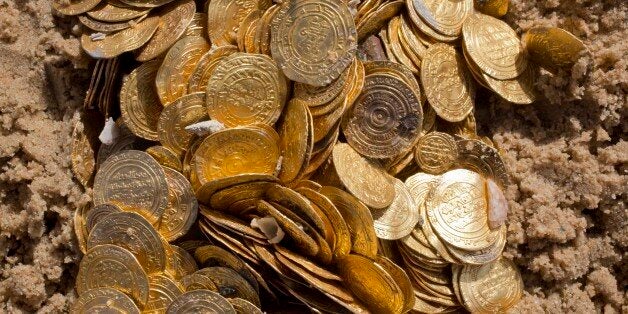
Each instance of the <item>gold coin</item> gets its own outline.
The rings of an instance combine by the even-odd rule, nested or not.
[[[417,32],[418,37],[425,45],[429,47],[432,43],[436,42],[451,43],[457,40],[460,36],[448,36],[437,32],[428,25],[423,20],[419,15],[417,11],[414,7],[413,0],[406,0],[406,5],[408,8],[407,12],[409,17],[413,24],[419,32]]]
[[[239,128],[228,129],[214,133],[204,139],[196,151],[194,158],[195,171],[201,184],[222,178],[246,173],[271,174],[275,172],[280,153],[278,135],[257,127]]]
[[[69,1],[57,0],[52,1],[52,6],[55,10],[64,15],[78,15],[86,12],[91,10],[99,4],[102,0],[73,0]]]
[[[113,4],[108,1],[102,1],[100,4],[87,12],[87,16],[99,21],[112,23],[117,22],[125,22],[147,15],[151,9],[146,8],[142,8],[125,6],[117,6]]]
[[[438,256],[450,263],[461,263],[451,255],[446,244],[437,234],[434,228],[432,222],[428,218],[428,210],[425,202],[419,209],[419,212],[421,216],[421,223],[420,227],[430,247],[434,248],[437,252]]]
[[[502,258],[498,260],[481,266],[463,266],[459,276],[460,288],[464,306],[471,312],[505,312],[517,302],[521,298],[523,290],[523,282],[520,274],[517,268],[511,261]]]
[[[305,105],[299,101],[290,101],[286,107],[279,125],[278,129],[281,140],[282,158],[281,170],[277,176],[284,182],[293,182],[299,175],[303,173],[308,164],[314,142],[312,119]]]
[[[395,194],[394,184],[391,177],[385,172],[377,162],[366,159],[357,153],[349,144],[339,143],[334,146],[333,151],[333,163],[339,178],[350,193],[355,196],[366,205],[372,208],[380,209],[388,207],[393,201]]]
[[[267,190],[265,199],[268,201],[277,203],[285,207],[305,221],[316,228],[317,232],[322,234],[326,234],[326,228],[322,217],[325,216],[321,210],[311,204],[308,199],[290,188],[283,187],[277,184],[270,186]]]
[[[422,59],[425,57],[425,53],[427,49],[426,45],[423,44],[419,38],[418,32],[413,25],[408,15],[405,14],[401,16],[400,23],[400,39],[405,40],[407,44],[406,47],[412,51],[418,58]],[[417,66],[421,66],[418,63]]]
[[[324,86],[314,86],[297,82],[294,85],[294,98],[295,98],[306,103],[308,107],[315,107],[327,104],[339,96],[345,87],[348,79],[355,70],[354,64],[355,66],[358,62],[356,58],[354,62],[343,71],[339,77],[329,84]]]
[[[427,213],[429,221],[440,238],[445,242],[457,248],[468,250],[478,250],[487,248],[497,240],[499,232],[490,230],[488,226],[486,193],[484,179],[480,174],[464,169],[456,169],[443,174],[426,200]]]
[[[122,212],[108,215],[95,225],[91,231],[87,242],[88,250],[98,245],[109,244],[117,245],[130,251],[137,259],[147,274],[163,271],[166,266],[166,254],[163,244],[159,235],[148,221],[137,213],[129,212]]]
[[[270,182],[278,182],[277,178],[271,175],[257,174],[243,174],[239,175],[231,176],[218,179],[205,183],[203,186],[196,190],[196,194],[200,202],[204,204],[208,204],[211,198],[217,191],[225,189],[234,186],[246,183],[259,181]]]
[[[72,134],[71,151],[71,168],[75,178],[77,178],[83,187],[88,187],[93,177],[96,164],[95,154],[90,142],[90,133],[85,124],[80,121],[77,121]]]
[[[143,7],[148,8],[159,7],[173,1],[174,0],[117,0],[120,2],[129,6],[138,7]]]
[[[234,308],[237,314],[263,314],[259,307],[248,301],[240,298],[230,298],[228,300]]]
[[[281,246],[275,246],[276,252],[283,257],[288,259],[304,268],[310,272],[314,275],[326,280],[339,281],[343,280],[336,274],[320,266],[313,262],[309,259],[303,256],[290,251]]]
[[[497,79],[503,80],[508,79],[512,79],[518,76],[524,71],[527,66],[528,61],[519,39],[515,31],[506,23],[490,16],[479,13],[470,14],[465,21],[463,27],[463,34],[464,38],[463,43],[469,55],[477,66],[485,73]]]
[[[71,313],[108,313],[131,314],[140,314],[140,311],[137,306],[129,296],[115,289],[109,288],[96,288],[85,292],[79,297],[70,310]]]
[[[507,186],[509,182],[509,178],[503,161],[498,151],[492,147],[479,140],[457,138],[458,153],[458,160],[456,165],[461,168],[465,168],[479,173],[487,177],[493,178],[502,188]]]
[[[259,52],[267,55],[271,55],[270,47],[271,43],[271,24],[274,17],[279,11],[281,7],[279,4],[274,4],[268,9],[264,12],[261,19],[261,23],[255,36],[258,43],[259,48]]]
[[[433,188],[439,177],[434,175],[419,172],[411,176],[406,179],[405,183],[414,199],[416,205],[421,206],[424,202],[428,194]]]
[[[78,18],[81,24],[94,31],[107,34],[123,30],[129,28],[133,23],[137,24],[147,16],[143,16],[131,21],[115,22],[103,22],[93,19],[86,15],[80,15]]]
[[[321,189],[320,193],[329,199],[337,208],[346,223],[350,233],[352,242],[352,247],[351,251],[368,257],[373,257],[377,254],[378,242],[373,225],[373,219],[368,208],[356,198],[348,193],[334,187],[326,186]]]
[[[413,73],[419,73],[419,69],[421,60],[416,57],[411,51],[409,54],[403,46],[404,44],[400,35],[400,16],[396,16],[388,22],[387,34],[391,47],[392,52],[395,56],[398,61],[402,64],[409,68]]]
[[[194,253],[195,257],[203,267],[221,266],[230,268],[236,271],[255,289],[257,294],[259,291],[259,282],[243,261],[233,254],[222,248],[214,245],[205,245],[196,249]]]
[[[458,151],[455,139],[450,134],[439,132],[431,132],[419,139],[418,143],[415,147],[414,156],[417,163],[423,171],[433,174],[440,174],[445,172],[451,168],[457,160],[458,156]]]
[[[86,224],[85,215],[89,205],[85,205],[80,208],[75,209],[73,217],[73,221],[74,231],[76,236],[80,251],[85,254],[87,250],[87,243],[86,243],[88,236],[88,229],[86,228]]]
[[[215,284],[218,289],[217,291],[225,298],[232,298],[236,297],[244,299],[251,302],[259,307],[260,303],[259,297],[256,291],[246,279],[242,277],[239,273],[232,269],[227,267],[221,267],[209,267],[200,269],[197,273],[199,273],[207,277]]]
[[[365,15],[357,24],[358,41],[361,42],[369,36],[377,33],[378,30],[382,29],[391,18],[399,14],[405,7],[403,0],[397,0],[395,1],[385,2],[380,6]],[[390,58],[394,54],[388,54]]]
[[[164,312],[170,303],[183,293],[183,289],[181,285],[164,275],[160,274],[155,274],[150,276],[149,277],[149,295],[148,300],[143,309],[144,312]]]
[[[423,114],[419,99],[414,91],[401,79],[389,75],[371,74],[366,76],[364,86],[354,105],[348,109],[342,123],[343,131],[349,144],[362,155],[374,158],[386,158],[395,156],[410,147],[419,135],[422,127]]]
[[[371,212],[373,216],[375,232],[378,238],[390,240],[397,240],[409,234],[415,227],[419,220],[418,208],[413,198],[408,189],[402,181],[394,178],[395,194],[395,198],[388,208],[382,210],[372,209]]]
[[[414,8],[426,24],[441,34],[449,36],[459,36],[460,34],[463,23],[469,14],[473,12],[473,0],[452,1],[450,0],[443,1],[431,0],[413,0]]]
[[[190,229],[196,220],[198,209],[198,203],[195,197],[189,182],[182,174],[177,171],[167,167],[163,167],[169,191],[169,202],[168,207],[164,212],[162,216],[158,231],[167,241],[171,242],[186,234]]]
[[[260,0],[245,0],[239,1],[219,0],[209,2],[207,9],[208,14],[207,29],[209,37],[211,42],[218,46],[222,46],[232,44],[236,44],[236,38],[240,25],[246,16],[251,12],[260,9]]]
[[[461,121],[472,111],[475,94],[475,87],[471,74],[467,69],[464,61],[452,46],[438,43],[429,47],[425,57],[422,61],[421,70],[421,81],[424,88],[427,99],[440,118],[453,122]]]
[[[108,59],[116,57],[123,53],[137,49],[144,45],[152,37],[159,25],[159,17],[153,16],[146,19],[138,23],[135,27],[129,28],[113,34],[107,35],[101,40],[94,38],[90,35],[84,33],[81,37],[81,45],[87,54],[96,59]]]
[[[229,45],[227,46],[220,46],[205,53],[198,61],[193,72],[190,76],[188,82],[188,93],[205,92],[212,73],[218,64],[226,57],[238,51],[236,46]]]
[[[155,78],[160,65],[160,61],[150,61],[142,64],[134,70],[125,78],[120,91],[120,104],[121,116],[126,126],[137,136],[149,140],[154,141],[158,140],[157,123],[161,112],[163,108],[159,100],[154,83]]]
[[[209,43],[202,37],[193,37],[184,37],[176,42],[168,51],[158,71],[155,82],[157,91],[162,105],[167,106],[179,98],[187,93],[187,86],[189,78],[199,60],[210,48]]]
[[[475,8],[479,11],[485,14],[498,18],[503,16],[507,13],[510,1],[508,0],[490,0],[486,1],[475,1]]]
[[[270,57],[261,54],[235,53],[224,58],[213,71],[207,86],[207,108],[209,116],[213,119],[219,121],[228,127],[258,123],[272,125],[277,121],[283,109],[287,94],[287,87],[285,79],[276,64]]]
[[[200,212],[202,216],[209,220],[214,224],[219,225],[234,232],[246,237],[258,239],[260,241],[266,240],[266,237],[259,231],[250,227],[248,223],[242,220],[231,215],[225,214],[222,211],[214,210],[209,207],[201,206]]]
[[[174,256],[177,261],[176,263],[177,267],[175,273],[176,274],[172,274],[175,279],[180,279],[184,277],[197,271],[198,267],[194,258],[186,250],[179,246],[171,245],[170,247]]]
[[[231,206],[239,201],[252,199],[257,200],[262,199],[268,188],[277,183],[264,181],[254,181],[232,186],[221,190],[212,195],[209,203],[212,208],[220,210],[231,210]]]
[[[185,130],[185,127],[198,122],[203,121],[208,119],[207,113],[205,107],[205,93],[192,93],[179,98],[169,105],[164,108],[159,118],[157,125],[157,130],[159,139],[162,145],[172,150],[178,155],[183,154],[189,147],[193,138],[193,134]]]
[[[106,244],[91,247],[81,261],[78,274],[76,280],[76,288],[79,295],[83,294],[89,290],[99,288],[114,288],[132,297],[140,306],[144,306],[148,300],[149,290],[149,281],[146,274],[133,254],[124,248],[114,245]]]
[[[293,242],[300,252],[309,256],[315,256],[320,249],[316,241],[294,221],[284,214],[286,213],[279,210],[278,207],[263,200],[260,200],[258,204],[258,211],[266,215],[272,216],[282,228],[291,242]]]
[[[202,274],[197,271],[197,272],[187,275],[181,279],[181,283],[183,286],[185,291],[204,290],[208,290],[218,292],[218,289],[214,283],[206,275]]]
[[[245,52],[251,52],[246,50],[245,45],[247,34],[250,30],[250,28],[257,27],[256,25],[258,24],[261,17],[262,12],[259,10],[253,10],[247,14],[241,22],[239,26],[238,30],[236,34],[236,42],[239,50]]]
[[[183,166],[181,161],[176,153],[172,149],[159,145],[155,145],[157,146],[152,146],[146,149],[146,153],[152,156],[161,166],[171,168],[177,171],[181,172]]]
[[[181,295],[174,300],[167,309],[166,313],[169,314],[198,313],[213,313],[236,314],[236,312],[231,304],[226,299],[216,292],[201,289],[187,292]]]
[[[471,251],[459,249],[454,247],[448,247],[449,251],[453,257],[459,260],[463,263],[469,265],[481,265],[486,264],[495,260],[501,256],[503,250],[506,243],[506,237],[507,229],[504,223],[499,229],[498,237],[496,241],[490,246],[485,249],[475,251]]]
[[[413,288],[409,278],[405,271],[391,260],[385,257],[378,255],[374,261],[378,265],[382,267],[394,280],[397,284],[403,293],[404,300],[404,304],[403,308],[402,313],[406,313],[412,309],[414,305],[415,299]]]
[[[94,226],[104,218],[110,214],[122,212],[120,208],[114,204],[109,203],[100,204],[95,206],[88,211],[86,216],[84,216],[85,222],[85,226],[88,232],[92,230]]]
[[[115,154],[108,158],[100,167],[94,181],[94,204],[97,205],[111,202],[125,209],[141,209],[145,211],[148,220],[154,225],[158,225],[161,218],[168,204],[168,186],[163,169],[152,157],[144,152],[135,150],[127,150]]]
[[[586,49],[582,41],[569,32],[560,28],[554,27],[535,27],[528,30],[523,36],[522,41],[526,51],[530,58],[545,68],[552,70],[559,68],[571,67],[577,60],[581,52]]]
[[[357,49],[357,31],[351,14],[345,3],[328,0],[322,0],[314,2],[306,0],[292,0],[282,5],[272,22],[271,54],[286,76],[294,81],[316,86],[328,85],[339,76],[352,61]]]
[[[194,16],[196,5],[193,0],[179,0],[171,3],[161,8],[155,13],[160,17],[161,21],[160,26],[150,40],[139,50],[136,56],[136,61],[145,62],[151,60],[159,56],[169,48],[183,35]]]
[[[400,313],[404,307],[404,295],[401,289],[390,274],[382,267],[365,257],[358,255],[351,254],[342,258],[338,263],[338,269],[341,276],[344,280],[344,284],[371,310],[378,313]]]
[[[193,14],[194,15],[192,20],[185,31],[184,36],[205,36],[207,33],[207,23],[206,14],[202,12],[198,12]]]
[[[492,90],[505,100],[517,104],[529,104],[535,101],[534,80],[537,77],[538,69],[534,64],[529,64],[520,76],[514,79],[506,80],[497,80],[483,73],[482,72],[482,77],[490,89]]]

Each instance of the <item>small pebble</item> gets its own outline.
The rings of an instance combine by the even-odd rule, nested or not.
[[[270,216],[268,216],[261,218],[252,218],[250,225],[251,227],[259,229],[267,238],[269,243],[274,244],[278,243],[282,240],[285,235],[284,231],[282,229],[278,224],[274,218]]]
[[[104,127],[102,131],[99,136],[99,140],[105,145],[109,145],[113,144],[115,140],[116,140],[120,133],[119,129],[113,118],[110,117],[106,122]]]
[[[487,183],[488,209],[488,223],[490,228],[493,229],[499,228],[506,220],[508,211],[508,203],[503,192],[499,186],[491,179],[487,179]]]
[[[185,129],[187,131],[195,134],[199,136],[203,136],[215,133],[224,129],[225,127],[223,124],[216,120],[206,120],[208,121],[203,121],[193,124],[186,126]]]

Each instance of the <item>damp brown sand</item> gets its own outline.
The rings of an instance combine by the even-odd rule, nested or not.
[[[509,236],[505,255],[516,262],[523,273],[526,290],[525,296],[512,312],[529,313],[627,313],[628,265],[623,259],[628,251],[628,181],[628,95],[628,29],[625,24],[628,17],[627,1],[542,0],[515,0],[506,19],[519,33],[533,26],[541,25],[565,27],[584,40],[591,54],[582,58],[571,70],[554,75],[544,72],[539,76],[537,88],[542,98],[531,106],[517,106],[505,103],[486,92],[481,92],[476,104],[480,132],[491,137],[499,146],[506,162],[512,181],[506,192],[511,208],[508,220]],[[76,35],[80,32],[75,19],[63,19],[52,15],[49,0],[0,0],[0,313],[66,312],[76,297],[73,287],[80,255],[72,229],[72,212],[90,200],[73,178],[69,165],[69,138],[80,107],[89,75],[87,69],[90,61],[81,53]]]

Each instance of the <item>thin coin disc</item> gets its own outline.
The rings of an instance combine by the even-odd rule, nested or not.
[[[462,268],[459,278],[460,290],[465,307],[474,313],[487,312],[503,312],[515,304],[521,297],[523,290],[523,282],[520,274],[517,268],[511,261],[502,258],[498,260],[484,265],[478,266],[469,265]]]
[[[137,136],[149,140],[154,141],[158,140],[157,123],[163,107],[160,102],[155,88],[154,81],[160,65],[160,61],[153,61],[142,64],[128,75],[123,82],[120,92],[120,108],[122,118],[126,126]]]
[[[463,25],[463,29],[464,45],[468,54],[476,65],[484,72],[493,77],[501,80],[512,79],[520,75],[527,68],[528,61],[520,41],[515,31],[505,22],[490,16],[479,13],[469,15]]]
[[[174,0],[118,0],[121,2],[127,5],[133,6],[136,7],[144,7],[148,8],[159,7],[173,1]]]
[[[535,101],[534,81],[538,72],[538,67],[532,64],[529,64],[524,72],[515,79],[505,80],[498,80],[493,78],[486,74],[482,73],[482,77],[487,86],[505,100],[517,104],[529,104]]]
[[[550,69],[554,69],[562,67],[568,67],[575,63],[581,52],[586,49],[582,41],[569,32],[556,27],[534,27],[527,31],[524,35],[522,39],[526,51],[529,55],[531,59],[546,68]]]
[[[183,154],[189,147],[193,138],[193,134],[185,130],[185,127],[198,122],[203,121],[208,119],[207,113],[205,107],[205,93],[194,93],[183,96],[164,108],[158,120],[157,129],[159,139],[161,144],[171,149],[177,154]]]
[[[147,302],[149,294],[149,281],[146,274],[133,254],[120,246],[107,244],[91,247],[81,261],[76,281],[76,288],[79,296],[89,290],[99,288],[113,288],[123,292],[133,298],[136,302],[142,306]]]
[[[87,16],[99,21],[104,22],[112,23],[117,22],[127,22],[134,19],[147,15],[151,9],[145,8],[141,8],[125,6],[124,7],[118,6],[112,4],[107,1],[101,1],[101,3],[93,9],[87,12]]]
[[[465,169],[456,169],[443,174],[426,200],[427,216],[434,230],[443,241],[460,249],[473,250],[483,249],[493,244],[497,239],[499,234],[498,230],[490,230],[488,225],[486,191],[483,177],[479,174]]]
[[[144,270],[149,274],[164,271],[166,267],[166,252],[160,236],[150,223],[137,213],[129,212],[122,212],[108,215],[95,225],[91,231],[87,243],[88,249],[103,244],[111,244],[123,247],[132,253],[137,259]]]
[[[218,293],[208,290],[200,289],[198,290],[190,291],[183,294],[173,301],[167,309],[166,314],[199,313],[213,313],[232,314],[236,314],[236,312],[232,305],[223,297]]]
[[[81,35],[81,45],[87,54],[96,59],[110,59],[132,50],[139,48],[149,41],[159,26],[159,17],[149,17],[139,23],[134,27],[128,28],[119,32],[107,35],[101,40],[97,40],[88,34]]]
[[[236,44],[236,34],[238,33],[240,25],[246,17],[253,11],[260,9],[260,0],[242,0],[238,1],[226,0],[210,1],[207,7],[207,32],[211,42],[219,46],[223,46],[231,44]]]
[[[422,60],[420,77],[428,101],[439,116],[447,121],[454,122],[462,121],[473,109],[473,102],[475,95],[475,91],[474,80],[466,66],[464,61],[452,46],[444,44],[435,44],[429,47],[423,60]]]
[[[457,142],[458,150],[459,154],[457,164],[458,167],[472,170],[483,175],[494,179],[502,188],[508,185],[509,179],[504,163],[498,151],[492,147],[479,140],[465,139],[458,137]]]
[[[73,313],[109,313],[132,314],[140,314],[140,311],[137,306],[129,296],[113,288],[97,288],[89,290],[82,294],[80,296],[73,306],[70,312]]]
[[[210,117],[221,122],[228,127],[260,123],[272,125],[277,121],[283,109],[287,94],[287,85],[284,77],[275,63],[270,57],[260,54],[235,53],[228,56],[218,63],[212,74],[207,86],[207,110]]]
[[[389,240],[397,240],[409,234],[415,228],[420,216],[413,198],[408,189],[402,181],[394,178],[395,192],[395,198],[388,208],[381,210],[375,209],[371,210],[373,216],[375,232],[378,238]]]
[[[323,0],[316,1],[304,0],[293,0],[285,2],[272,21],[271,38],[271,49],[272,55],[286,76],[294,81],[316,86],[328,85],[339,76],[352,61],[357,49],[357,31],[351,14],[345,3],[341,1]]]
[[[177,171],[167,167],[163,167],[169,188],[169,204],[162,217],[158,230],[161,235],[168,241],[171,242],[186,234],[192,226],[196,219],[198,211],[198,203],[188,180],[182,174]]]
[[[111,202],[125,209],[142,209],[151,223],[157,226],[168,204],[168,187],[163,169],[151,156],[144,152],[135,150],[127,150],[112,155],[101,165],[94,181],[94,205]]]
[[[349,144],[362,155],[373,158],[391,158],[404,151],[415,142],[420,133],[422,126],[423,114],[420,101],[415,93],[403,80],[391,75],[372,74],[366,76],[364,86],[354,105],[346,112],[342,124],[343,130]]]
[[[469,14],[473,12],[474,0],[413,0],[414,8],[424,22],[439,33],[448,36],[459,36],[460,34],[463,23]]]
[[[183,166],[179,156],[171,149],[161,145],[151,146],[151,147],[147,148],[145,152],[152,156],[158,163],[164,167],[171,168],[178,171],[182,171]]]
[[[228,300],[234,308],[237,314],[263,314],[263,312],[257,306],[250,302],[246,300],[239,298],[231,298]]]
[[[149,296],[147,304],[144,306],[143,311],[156,312],[160,311],[162,312],[166,310],[170,303],[183,293],[183,287],[178,283],[163,274],[154,274],[149,277]]]
[[[88,232],[100,221],[105,217],[110,214],[117,213],[122,211],[118,206],[108,203],[96,205],[87,212],[85,219],[85,226]]]
[[[178,246],[171,245],[172,252],[177,261],[176,263],[177,267],[175,275],[173,274],[176,279],[180,279],[184,277],[197,271],[198,270],[198,266],[193,256],[184,249]]]
[[[68,15],[72,16],[81,14],[91,10],[99,4],[102,0],[73,0],[69,1],[59,0],[53,0],[52,3],[52,7],[61,14]]]
[[[419,172],[411,176],[406,179],[405,183],[414,199],[416,206],[420,206],[424,203],[425,199],[437,181],[439,177],[434,175]]]
[[[310,133],[312,127],[310,118],[308,115],[308,110],[304,103],[300,101],[293,100],[287,105],[278,129],[281,140],[282,158],[282,166],[278,176],[284,182],[290,182],[296,179],[309,161],[313,144],[313,138]]]
[[[415,148],[414,156],[417,163],[423,171],[433,174],[440,174],[445,172],[451,168],[457,160],[458,156],[458,151],[455,139],[450,134],[439,132],[432,132],[420,138]]]
[[[201,184],[222,178],[246,173],[273,174],[275,170],[280,154],[278,142],[279,136],[275,133],[271,135],[256,127],[238,128],[228,129],[211,134],[201,143],[195,153],[194,164],[198,178]]]

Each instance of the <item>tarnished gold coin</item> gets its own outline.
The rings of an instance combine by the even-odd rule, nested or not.
[[[569,32],[560,28],[554,27],[535,27],[528,30],[523,36],[522,40],[525,50],[533,61],[550,70],[572,66],[577,60],[581,52],[586,49],[582,41]]]
[[[99,288],[114,288],[132,297],[140,306],[144,306],[148,300],[149,292],[149,281],[147,276],[138,261],[132,253],[119,246],[106,244],[91,247],[81,261],[76,281],[76,288],[79,295],[81,295],[89,290]]]
[[[97,288],[86,291],[79,297],[70,310],[71,313],[108,313],[131,314],[140,314],[140,311],[137,306],[129,296],[113,288]]]
[[[464,139],[456,136],[459,155],[458,156],[457,167],[464,168],[474,171],[483,175],[494,179],[502,188],[508,185],[509,179],[504,162],[497,150],[480,140],[470,139]]]
[[[270,57],[261,54],[235,53],[224,58],[215,68],[207,85],[207,95],[206,99],[208,113],[211,118],[219,121],[228,127],[258,123],[272,125],[277,121],[283,109],[287,94],[287,85],[284,77],[275,63]]]
[[[173,301],[167,309],[166,314],[199,313],[212,313],[235,314],[236,312],[232,305],[223,297],[218,293],[208,290],[199,289],[199,290],[190,291],[181,295]]]
[[[192,74],[190,75],[188,83],[188,93],[205,92],[212,74],[217,65],[226,57],[238,51],[238,47],[231,45],[227,45],[213,48],[202,56],[198,61]]]
[[[240,274],[254,288],[256,292],[259,292],[259,284],[253,273],[242,260],[232,253],[220,247],[213,245],[205,245],[197,248],[194,252],[194,256],[203,267],[209,267],[218,266],[231,268]]]
[[[495,78],[503,80],[508,79],[512,79],[520,75],[527,68],[528,61],[520,41],[515,31],[506,23],[493,17],[479,13],[469,14],[463,25],[463,34],[464,38],[463,43],[466,50],[473,61],[482,71]]]
[[[156,13],[160,18],[161,22],[159,27],[151,39],[139,50],[136,56],[136,61],[144,62],[156,58],[168,49],[182,36],[193,19],[196,8],[196,3],[192,0],[178,0],[167,5],[159,9]]]
[[[263,314],[259,307],[258,307],[254,304],[246,300],[239,298],[230,298],[228,300],[234,308],[237,314]]]
[[[155,80],[156,88],[162,105],[167,106],[179,98],[187,93],[187,87],[189,78],[193,71],[198,61],[210,48],[209,43],[202,37],[187,36],[182,38],[173,45],[168,51],[160,67]]]
[[[458,151],[455,139],[450,134],[439,132],[431,132],[420,138],[415,148],[414,155],[416,161],[423,171],[433,174],[440,174],[445,172],[451,168],[458,159]]]
[[[260,0],[244,0],[240,1],[220,0],[211,1],[207,7],[207,29],[209,37],[212,43],[219,46],[237,44],[236,37],[241,23],[247,15],[256,10],[260,9]]]
[[[382,267],[365,257],[358,255],[351,254],[344,257],[338,261],[338,270],[346,286],[363,302],[371,309],[375,312],[382,313],[401,313],[404,306],[404,297],[403,292],[389,273]]]
[[[157,146],[152,146],[146,149],[146,153],[152,156],[161,166],[171,168],[180,172],[182,171],[182,163],[179,156],[171,149],[167,147],[159,145],[155,145]]]
[[[481,266],[472,266],[470,265],[462,267],[459,277],[460,290],[465,307],[472,312],[504,312],[511,307],[521,298],[523,290],[523,282],[520,274],[517,268],[511,261],[502,258],[498,260]]]
[[[113,4],[108,1],[102,1],[99,5],[92,9],[87,12],[87,16],[99,21],[112,23],[117,22],[126,22],[144,16],[148,14],[150,9],[146,8],[133,7],[127,6],[117,6]]]
[[[52,3],[52,7],[57,11],[62,14],[67,15],[78,15],[86,12],[91,10],[99,4],[102,0],[73,0],[69,1],[59,0],[53,0]]]
[[[282,158],[281,170],[277,176],[284,182],[292,182],[304,172],[309,162],[314,144],[313,124],[311,115],[303,102],[293,100],[288,103],[284,112],[278,128],[281,140]]]
[[[434,0],[413,0],[414,8],[425,23],[438,32],[444,35],[451,36],[459,36],[460,34],[463,23],[469,14],[473,12],[473,0],[446,0],[442,1]]]
[[[203,121],[208,119],[207,112],[205,108],[205,93],[192,93],[179,98],[169,105],[164,108],[159,118],[157,125],[158,136],[161,144],[172,150],[177,154],[182,155],[189,147],[193,138],[193,134],[185,130],[185,127],[198,122]]]
[[[94,182],[94,204],[97,205],[111,202],[125,209],[131,210],[136,209],[142,209],[150,222],[157,226],[168,204],[168,186],[163,169],[151,156],[144,152],[135,150],[127,150],[115,154],[108,158],[100,167]]]
[[[370,74],[365,77],[365,82],[361,93],[352,107],[347,110],[342,122],[343,131],[349,144],[362,155],[374,158],[388,158],[393,157],[404,151],[411,146],[419,135],[422,127],[423,113],[418,95],[401,79],[391,75],[375,74]]]
[[[367,159],[358,154],[349,144],[341,143],[337,143],[333,149],[333,163],[339,178],[348,191],[369,207],[380,209],[388,207],[393,201],[395,194],[394,184],[391,177],[384,171],[378,163]]]
[[[395,193],[395,198],[389,207],[381,210],[375,209],[370,210],[373,216],[375,232],[378,238],[390,240],[397,240],[409,234],[414,228],[419,220],[419,216],[418,207],[415,203],[413,198],[405,184],[398,179],[394,179]]]
[[[94,31],[107,34],[123,30],[132,27],[130,26],[138,23],[146,17],[146,15],[136,18],[135,20],[119,22],[104,22],[96,20],[86,15],[81,15],[78,17],[81,24]]]
[[[74,175],[83,186],[84,187],[88,187],[92,180],[96,166],[95,154],[90,142],[90,134],[86,124],[81,121],[77,121],[72,134],[71,151],[72,149],[71,158],[71,168]]]
[[[268,174],[274,174],[280,154],[278,143],[279,136],[261,128],[253,127],[228,129],[211,134],[202,142],[196,151],[194,159],[195,171],[201,184],[222,178],[245,173]]]
[[[158,313],[159,312],[165,312],[170,303],[183,293],[182,286],[165,275],[159,274],[156,274],[149,276],[149,294],[147,303],[143,308],[144,312]]]
[[[272,55],[286,76],[292,80],[314,86],[322,86],[327,85],[337,78],[353,60],[357,47],[357,31],[351,14],[345,3],[328,0],[313,1],[303,0],[290,0],[282,5],[272,22],[271,50]]]
[[[448,121],[456,122],[462,120],[472,111],[475,94],[475,88],[473,79],[466,66],[464,61],[452,46],[438,43],[431,46],[426,52],[426,57],[422,60],[421,71],[421,81],[424,88],[427,99],[438,115],[440,117]]]
[[[152,61],[144,63],[134,70],[125,78],[120,91],[120,104],[121,116],[126,126],[137,136],[149,140],[154,141],[158,140],[157,123],[160,115],[163,108],[159,100],[154,83],[155,78],[160,65],[160,61]]]
[[[168,208],[165,210],[158,228],[159,233],[168,241],[171,242],[177,239],[187,233],[196,220],[198,209],[198,204],[191,186],[188,180],[182,174],[177,171],[167,167],[163,167],[169,191],[169,201]]]
[[[111,244],[125,248],[135,256],[147,274],[164,271],[166,264],[166,253],[161,239],[158,233],[148,221],[139,214],[131,212],[122,212],[108,215],[95,225],[91,231],[87,242],[88,250],[98,245]]]
[[[92,230],[94,226],[104,218],[110,214],[117,213],[123,211],[117,205],[109,203],[100,204],[95,206],[88,211],[85,217],[85,226],[88,232]]]
[[[96,59],[109,59],[120,55],[125,52],[131,51],[139,48],[149,41],[159,26],[159,17],[153,15],[138,23],[135,27],[129,28],[113,34],[105,35],[104,38],[99,38],[93,34],[83,34],[81,37],[81,46],[90,56]]]

